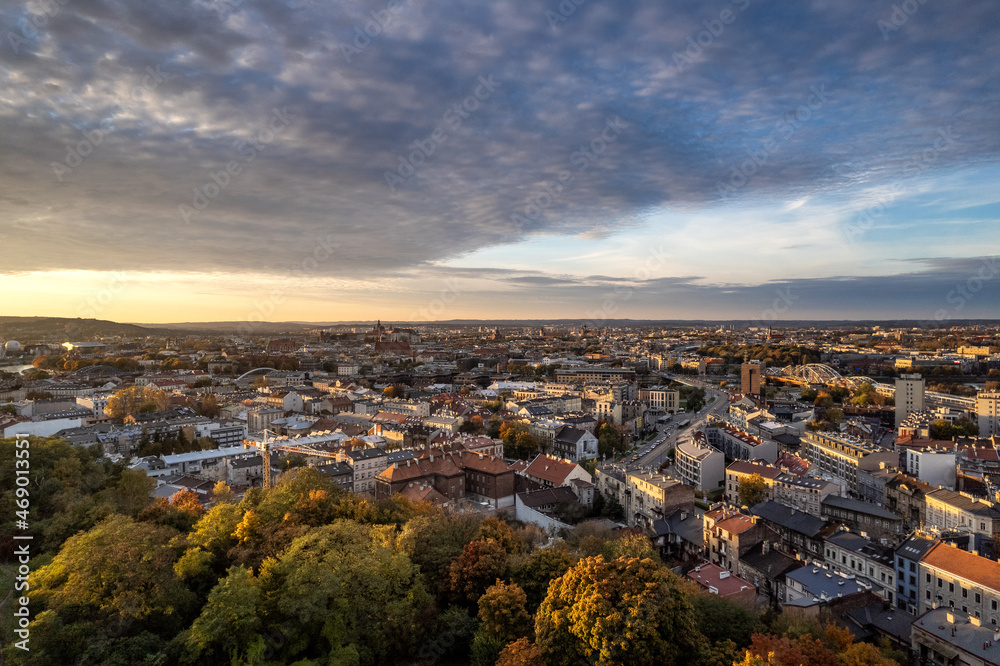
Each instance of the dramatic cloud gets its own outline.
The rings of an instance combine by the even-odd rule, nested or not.
[[[806,212],[810,200],[828,195],[871,202],[904,201],[886,188],[944,174],[995,168],[1000,147],[1000,51],[995,3],[798,2],[794,3],[576,0],[537,2],[235,0],[39,0],[0,6],[0,273],[60,270],[286,274],[321,246],[331,254],[309,276],[342,279],[438,270],[446,261],[535,238],[601,240],[651,227],[672,233],[672,215],[765,202],[787,203],[787,218]],[[497,279],[508,288],[552,289],[571,299],[596,286],[572,270],[539,268],[539,274],[516,273]],[[821,253],[815,238],[795,235],[780,245],[785,253]],[[932,211],[942,224],[975,220],[950,214],[969,205],[955,200]],[[815,294],[852,294],[849,280],[815,287]],[[755,227],[727,239],[754,248]],[[979,219],[995,219],[995,201],[980,201]],[[691,280],[673,275],[669,288],[680,288]],[[802,278],[829,279],[828,269]],[[879,235],[864,227],[865,243]]]

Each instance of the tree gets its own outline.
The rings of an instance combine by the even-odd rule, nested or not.
[[[104,639],[99,631],[114,621],[119,635],[130,635],[149,629],[167,636],[180,629],[179,621],[193,601],[193,596],[174,574],[173,566],[180,551],[171,542],[178,533],[173,529],[138,522],[117,513],[86,532],[70,537],[49,564],[38,569],[32,578],[33,603],[55,615],[40,624],[41,615],[36,615],[32,634],[34,655],[34,638],[59,625],[61,638],[74,643],[74,654],[83,654],[86,645]]]
[[[741,478],[738,485],[738,497],[741,506],[753,507],[757,504],[766,500],[770,493],[770,489],[761,475],[755,473]]]
[[[929,427],[929,434],[931,439],[944,440],[948,440],[952,439],[953,431],[951,423],[944,419],[939,419],[932,422]]]
[[[528,610],[533,613],[544,599],[551,581],[563,575],[573,565],[573,559],[569,554],[565,547],[554,546],[535,550],[524,560],[520,564],[513,566],[512,577],[526,594]]]
[[[495,584],[488,588],[478,602],[478,615],[482,630],[501,639],[506,644],[519,638],[528,636],[532,634],[531,617],[526,608],[527,597],[524,591],[515,583],[505,583],[498,580]]]
[[[634,530],[626,530],[615,539],[606,543],[603,550],[605,559],[610,560],[621,558],[633,558],[644,559],[657,557],[652,547],[650,539],[640,531]]]
[[[525,638],[520,638],[507,646],[502,650],[496,663],[496,666],[535,666],[544,663],[544,656],[541,649],[537,645]]]
[[[456,600],[474,604],[490,585],[496,580],[506,577],[508,566],[508,552],[497,539],[487,538],[469,542],[463,549],[460,555],[452,562],[449,572],[452,594]]]
[[[202,663],[221,663],[230,660],[237,664],[237,659],[245,656],[249,648],[262,639],[259,634],[262,624],[258,611],[261,599],[261,589],[252,572],[244,567],[232,567],[210,592],[206,605],[185,636],[184,641],[189,653],[187,658]]]
[[[169,395],[164,391],[148,387],[135,386],[120,390],[110,397],[104,411],[108,416],[115,419],[122,419],[128,415],[137,413],[140,407],[144,405],[152,405],[155,411],[166,409],[170,402]]]
[[[214,394],[209,394],[203,398],[198,407],[198,413],[203,416],[214,418],[218,416],[220,412],[220,409],[216,398]]]
[[[567,665],[584,661],[602,666],[625,663],[638,665],[689,663],[692,656],[700,652],[703,641],[695,626],[695,615],[690,603],[677,585],[678,579],[665,568],[649,559],[621,558],[607,563],[601,555],[582,560],[552,583],[536,617],[536,641],[550,664]]]
[[[382,544],[378,529],[349,520],[338,520],[330,524],[315,528],[295,540],[284,553],[263,563],[259,577],[264,601],[264,614],[273,622],[289,627],[289,636],[281,654],[275,656],[274,661],[291,664],[299,659],[320,659],[320,663],[337,663],[338,659],[356,660],[362,664],[400,663],[412,654],[432,600],[425,589],[418,569],[405,554]]]
[[[451,585],[450,578],[450,566],[452,561],[462,553],[464,546],[475,538],[479,525],[477,520],[472,516],[459,514],[450,516],[438,515],[424,515],[414,517],[405,524],[397,540],[397,547],[408,555],[415,564],[419,566],[430,590],[442,600],[446,598]]]

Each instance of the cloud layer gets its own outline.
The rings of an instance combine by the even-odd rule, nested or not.
[[[915,175],[995,165],[1000,147],[998,10],[992,2],[914,3],[910,15],[888,2],[653,2],[469,2],[406,0],[341,2],[52,0],[46,4],[0,5],[0,236],[0,272],[54,269],[286,273],[325,242],[335,257],[318,265],[313,275],[346,278],[368,270],[385,274],[424,269],[467,253],[534,237],[602,238],[640,228],[655,214],[704,209],[719,205],[804,199],[826,193],[864,192]],[[547,273],[509,278],[519,286],[576,288]],[[935,149],[942,136],[952,136],[946,149]],[[28,251],[45,238],[45,253]]]

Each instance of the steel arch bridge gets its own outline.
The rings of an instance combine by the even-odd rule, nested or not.
[[[844,380],[842,375],[830,366],[825,364],[811,364],[799,366],[787,366],[781,370],[781,376],[790,379],[811,384],[823,384],[838,383]]]
[[[846,387],[853,391],[858,389],[863,383],[869,383],[873,386],[877,387],[879,383],[867,376],[844,376],[827,364],[810,364],[802,366],[787,366],[781,370],[780,377],[799,383],[818,384],[826,385],[834,384]]]
[[[239,382],[252,375],[256,373],[262,373],[262,376],[269,373],[277,371],[275,368],[268,368],[257,368],[249,371],[234,380],[235,382]]]

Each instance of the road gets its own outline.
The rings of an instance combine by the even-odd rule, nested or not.
[[[639,444],[638,455],[633,461],[634,454],[625,459],[629,470],[649,469],[658,469],[663,462],[667,460],[669,450],[675,447],[678,441],[688,441],[694,432],[706,422],[709,416],[720,418],[728,409],[728,395],[714,386],[698,380],[666,373],[660,373],[664,379],[671,379],[692,386],[706,389],[706,404],[697,414],[681,413],[675,415],[673,421],[666,432],[659,433],[652,442]],[[678,429],[675,422],[690,419],[691,423],[686,427]]]

